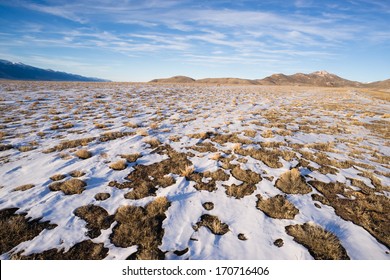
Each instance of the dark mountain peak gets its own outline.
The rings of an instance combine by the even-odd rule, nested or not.
[[[43,69],[21,63],[15,63],[5,60],[0,59],[0,79],[21,80],[44,81],[77,81],[100,82],[105,82],[109,80],[105,80],[96,78],[86,77],[79,75],[62,72],[57,71],[49,69]]]

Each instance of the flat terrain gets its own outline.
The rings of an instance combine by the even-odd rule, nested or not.
[[[259,86],[229,86],[168,84],[17,82],[1,81],[0,86],[0,259],[298,259],[390,259],[390,105],[388,92],[368,89]]]

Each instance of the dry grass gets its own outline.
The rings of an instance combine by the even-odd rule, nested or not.
[[[33,184],[27,184],[19,186],[12,190],[15,191],[25,191],[34,187],[36,186]]]
[[[67,251],[63,249],[59,250],[53,249],[48,250],[41,253],[37,253],[26,256],[23,256],[19,254],[12,256],[12,259],[35,260],[99,260],[103,259],[107,256],[109,249],[104,247],[104,243],[95,243],[90,240],[86,240],[76,244]]]
[[[101,134],[98,141],[105,142],[113,140],[124,137],[129,136],[131,136],[135,134],[132,132],[125,132],[113,131],[109,131],[111,132],[106,132]]]
[[[138,158],[142,157],[143,156],[139,153],[136,153],[132,154],[124,154],[120,155],[120,157],[126,159],[127,162],[130,163],[136,162]]]
[[[36,147],[31,145],[21,145],[23,146],[19,146],[17,149],[21,152],[26,152],[36,149]]]
[[[148,144],[153,148],[155,148],[159,146],[160,144],[161,146],[161,142],[155,137],[150,137],[144,140],[144,142]]]
[[[247,196],[253,194],[256,189],[257,188],[253,185],[245,183],[240,184],[242,185],[237,185],[233,184],[229,186],[224,186],[226,189],[226,194],[230,197],[234,197],[237,199],[244,198],[242,197]]]
[[[0,255],[7,252],[22,242],[33,239],[36,236],[44,229],[52,229],[57,225],[50,225],[49,222],[40,223],[39,220],[28,220],[23,217],[27,214],[14,214],[19,209],[15,208],[6,209],[0,210]]]
[[[136,123],[132,122],[127,122],[123,124],[126,126],[132,128],[137,128],[140,126]]]
[[[101,229],[108,229],[113,221],[113,216],[110,216],[107,211],[103,208],[99,206],[93,205],[89,205],[85,206],[82,206],[75,209],[74,214],[87,222],[86,226],[88,230],[87,234],[91,239],[98,237],[101,233]]]
[[[110,164],[109,163],[109,168],[110,168],[117,171],[122,170],[123,170],[127,167],[126,160],[119,160],[115,162],[114,162]]]
[[[110,198],[111,195],[108,193],[97,193],[94,197],[95,199],[99,201],[103,201],[109,198]]]
[[[275,137],[274,132],[273,134],[272,130],[267,130],[265,131],[260,135],[264,138],[271,138]]]
[[[256,207],[262,211],[268,216],[275,219],[294,219],[295,215],[299,213],[298,209],[282,195],[277,195],[271,198],[267,199],[263,199],[262,196],[260,194],[256,195],[258,199]]]
[[[209,157],[210,159],[218,161],[222,156],[222,154],[218,152],[218,153],[211,154]]]
[[[66,176],[65,174],[56,174],[52,176],[51,175],[50,180],[55,181],[59,181],[67,177]]]
[[[55,146],[44,151],[46,153],[50,153],[56,151],[62,151],[66,149],[79,147],[80,146],[85,146],[96,139],[95,137],[88,137],[90,138],[85,138],[73,140],[69,140],[63,141],[58,145]]]
[[[361,186],[363,191],[354,191],[344,184],[340,183],[331,183],[327,184],[322,182],[314,181],[309,183],[318,190],[335,210],[336,214],[345,220],[350,221],[363,227],[379,241],[388,247],[390,247],[390,227],[388,226],[390,223],[390,218],[388,214],[390,211],[390,205],[389,200],[386,196],[378,195],[367,187]],[[354,197],[354,199],[340,199],[338,195],[342,195],[346,197]]]
[[[87,159],[91,157],[92,157],[92,153],[89,151],[85,149],[79,149],[81,150],[77,150],[74,154],[76,156],[81,159]]]
[[[164,197],[160,197],[149,203],[146,207],[126,206],[119,207],[115,215],[115,220],[117,224],[113,229],[110,239],[113,244],[118,247],[126,248],[134,245],[138,245],[138,252],[131,258],[138,259],[164,259],[164,253],[157,247],[161,245],[161,241],[164,234],[164,230],[162,227],[162,223],[166,216],[164,212],[169,208],[170,202]]]
[[[200,221],[194,226],[194,229],[197,230],[201,227],[204,226],[208,228],[213,234],[218,235],[222,235],[226,234],[229,230],[229,228],[227,224],[221,222],[217,216],[209,215],[210,214],[205,214],[200,217]]]
[[[295,241],[301,244],[306,247],[314,258],[318,260],[348,260],[349,258],[345,250],[340,243],[337,237],[332,233],[323,229],[319,226],[311,223],[306,223],[302,225],[291,225],[286,227],[286,231],[289,235],[293,236]]]
[[[312,190],[306,183],[303,177],[297,168],[293,168],[293,169],[286,172],[282,174],[278,180],[276,182],[276,187],[283,191],[284,193],[289,194],[306,194],[312,191]]]
[[[192,166],[187,166],[182,170],[180,175],[185,176],[183,177],[189,178],[190,175],[194,173],[195,169],[194,166],[190,165]]]
[[[257,173],[250,170],[244,170],[239,167],[241,166],[235,166],[232,170],[231,172],[234,177],[239,180],[247,183],[250,184],[254,185],[258,183],[262,180],[262,177],[258,174]]]
[[[7,144],[3,145],[0,145],[0,151],[4,151],[9,150],[13,148],[13,145]]]
[[[234,153],[239,150],[241,149],[242,145],[241,143],[234,143],[231,148]]]
[[[148,131],[146,129],[142,128],[136,130],[136,134],[140,136],[144,136],[144,137],[149,135]]]
[[[75,171],[72,171],[68,174],[72,177],[75,177],[76,178],[84,176],[86,173],[83,171],[77,170],[73,170]]]
[[[65,195],[69,195],[80,194],[85,190],[85,186],[87,185],[84,181],[77,179],[73,178],[62,182],[55,182],[49,185],[49,189],[52,191],[62,191]]]

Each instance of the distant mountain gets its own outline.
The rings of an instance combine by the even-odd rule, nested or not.
[[[388,80],[374,82],[366,84],[365,83],[365,87],[380,88],[385,88],[390,89],[390,79],[386,79]]]
[[[149,81],[152,83],[191,83],[196,81],[192,78],[184,76],[176,76],[169,78],[156,79]]]
[[[43,69],[23,64],[24,63],[15,63],[5,60],[0,60],[0,79],[19,80],[45,81],[76,81],[99,82],[105,82],[109,80],[95,78],[80,76],[81,75],[72,74],[50,70]]]
[[[215,84],[226,84],[245,85],[253,85],[257,84],[256,81],[247,79],[233,78],[204,78],[206,79],[202,79],[196,80],[196,83]]]
[[[325,71],[317,71],[309,74],[297,73],[292,75],[278,74],[274,74],[263,79],[249,80],[251,79],[227,78],[208,78],[196,80],[188,77],[178,76],[165,79],[157,79],[150,81],[156,83],[192,83],[215,84],[226,84],[249,85],[283,85],[306,86],[333,87],[352,87],[375,86],[381,87],[389,83],[390,80],[368,84],[363,84],[359,82],[344,79],[334,74],[329,73]]]
[[[344,79],[334,74],[329,73],[325,71],[319,71],[308,74],[298,73],[292,75],[276,74],[272,75],[261,80],[256,80],[258,84],[291,85],[306,85],[310,86],[331,87],[360,87],[362,84],[359,82],[352,81]]]

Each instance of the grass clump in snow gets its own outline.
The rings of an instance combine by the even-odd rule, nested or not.
[[[234,177],[239,180],[245,182],[249,184],[255,184],[259,183],[262,179],[260,175],[250,170],[244,170],[239,167],[241,166],[235,166],[232,170],[231,172],[233,176]]]
[[[52,176],[51,175],[50,180],[55,181],[59,181],[67,177],[66,176],[65,174],[56,174]]]
[[[299,213],[298,209],[282,195],[277,195],[268,199],[263,199],[261,195],[260,194],[256,195],[258,199],[256,207],[263,212],[268,216],[272,218],[279,219],[294,219],[295,215]]]
[[[103,243],[95,243],[90,240],[86,240],[76,244],[67,251],[65,253],[65,249],[58,250],[56,249],[51,249],[40,253],[36,253],[26,256],[19,254],[13,255],[10,259],[35,260],[99,260],[103,259],[107,256],[108,252],[108,248],[105,248]]]
[[[91,157],[92,157],[92,153],[89,151],[85,149],[80,149],[75,152],[75,156],[76,156],[81,159],[87,159]]]
[[[144,207],[136,206],[120,206],[115,214],[115,219],[118,223],[113,229],[110,239],[115,246],[124,248],[136,245],[138,246],[138,251],[129,258],[136,259],[164,259],[164,253],[158,248],[161,244],[164,231],[162,223],[166,216],[164,212],[169,208],[170,202],[164,197],[159,197]]]
[[[249,184],[244,182],[243,184],[237,185],[233,184],[229,186],[225,185],[224,186],[226,189],[226,194],[230,197],[234,197],[237,199],[239,199],[252,194],[256,189],[256,188],[253,184]]]
[[[341,183],[325,183],[317,181],[309,183],[318,190],[326,199],[330,206],[334,208],[336,214],[345,220],[352,222],[363,227],[379,241],[388,247],[390,247],[390,227],[388,226],[390,223],[390,216],[387,214],[390,213],[390,207],[389,198],[383,195],[378,195],[375,190],[360,184],[361,190],[355,191],[350,188],[346,185]],[[352,183],[357,184],[357,179]],[[341,195],[346,198],[340,198]]]
[[[14,214],[19,209],[15,208],[10,208],[8,209],[0,210],[0,255],[7,252],[22,242],[33,239],[36,236],[44,229],[52,229],[57,225],[51,225],[47,222],[40,223],[39,220],[29,220],[25,218],[25,214]]]
[[[194,226],[194,229],[197,230],[201,227],[204,226],[208,228],[213,234],[218,235],[222,235],[226,234],[229,230],[229,228],[227,224],[220,221],[218,217],[216,216],[211,215],[207,214],[205,214],[200,217],[200,221]]]
[[[126,159],[128,163],[132,163],[137,161],[138,157],[139,158],[143,156],[139,153],[135,153],[133,154],[124,154],[120,155],[122,159],[123,158]]]
[[[96,200],[101,201],[108,199],[111,195],[108,193],[97,193],[94,197]]]
[[[91,239],[98,237],[101,233],[101,229],[108,229],[113,221],[113,216],[110,216],[107,211],[103,208],[99,206],[93,205],[88,205],[86,206],[82,206],[77,208],[74,212],[74,214],[87,222],[86,226],[88,230],[87,234]]]
[[[65,195],[69,195],[80,194],[84,191],[87,184],[83,181],[79,179],[72,178],[63,182],[55,182],[49,185],[49,189],[52,191],[62,191]]]
[[[126,160],[119,160],[115,162],[114,162],[109,165],[109,169],[110,168],[117,171],[122,170],[123,170],[127,167]]]
[[[283,191],[284,193],[289,194],[306,194],[310,192],[311,192],[311,188],[307,185],[303,177],[297,168],[293,168],[293,169],[286,172],[282,174],[278,180],[276,182],[276,187]]]
[[[36,186],[33,184],[27,184],[19,186],[12,190],[15,191],[25,191],[34,187]]]
[[[314,258],[318,260],[348,260],[349,258],[345,250],[340,243],[338,239],[334,234],[330,232],[325,230],[319,226],[315,224],[311,223],[306,223],[302,225],[294,225],[286,226],[286,230],[287,234],[293,236],[295,241],[301,244],[306,247]]]

